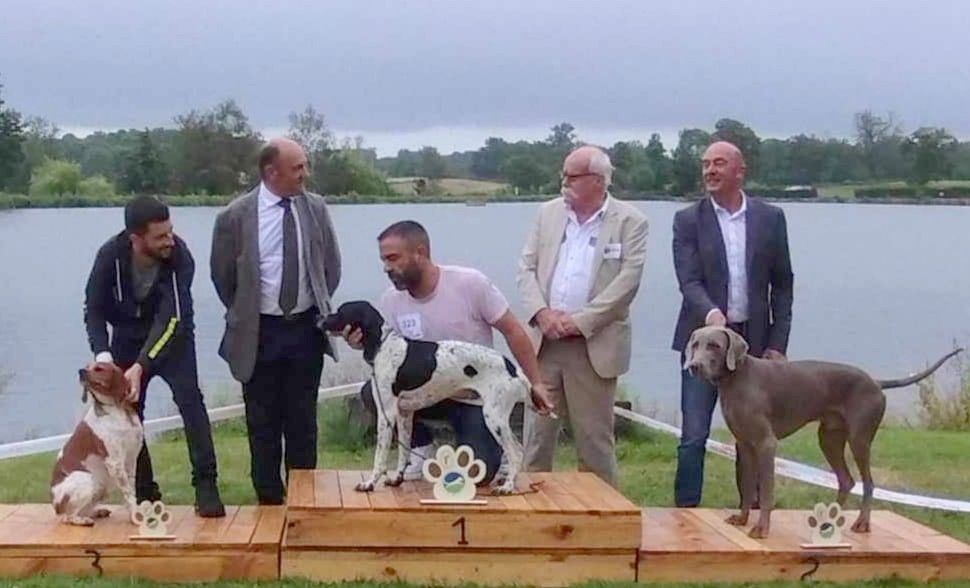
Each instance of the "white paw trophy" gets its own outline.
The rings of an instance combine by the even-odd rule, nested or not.
[[[161,501],[150,502],[146,500],[140,503],[132,515],[133,522],[138,525],[139,533],[130,537],[131,539],[154,540],[167,540],[176,539],[174,535],[168,534],[167,524],[171,519],[170,513]]]
[[[823,503],[816,503],[813,512],[807,519],[807,523],[811,531],[811,543],[801,544],[801,548],[851,548],[851,544],[844,542],[842,538],[842,529],[846,523],[846,519],[839,504],[835,503],[827,505]]]
[[[461,445],[456,449],[449,445],[439,447],[434,458],[425,460],[423,464],[423,477],[433,484],[433,494],[436,500],[421,500],[426,504],[442,503],[459,504],[486,504],[487,500],[475,500],[476,492],[476,484],[482,480],[486,474],[486,466],[482,460],[475,458],[472,448],[466,445]]]

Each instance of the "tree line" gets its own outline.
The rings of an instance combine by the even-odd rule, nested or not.
[[[83,138],[61,133],[56,124],[37,116],[25,116],[5,104],[0,84],[0,192],[52,195],[75,194],[94,196],[143,193],[182,195],[231,195],[256,184],[255,156],[264,138],[253,127],[238,104],[230,99],[204,110],[195,110],[173,117],[173,127],[94,133]],[[882,115],[866,110],[854,115],[852,139],[837,139],[801,134],[784,139],[762,138],[745,123],[723,117],[710,129],[689,128],[680,131],[677,145],[670,150],[656,133],[643,140],[621,141],[607,147],[614,165],[614,190],[632,194],[690,194],[700,190],[700,156],[711,140],[731,140],[746,156],[749,180],[763,187],[904,181],[919,187],[933,180],[970,180],[970,142],[959,142],[946,128],[921,127],[906,134],[893,114]],[[289,135],[306,147],[312,167],[311,188],[327,194],[391,195],[387,177],[429,178],[429,194],[439,178],[469,178],[505,182],[520,193],[556,193],[562,158],[581,141],[574,126],[566,121],[555,125],[544,140],[511,142],[490,136],[479,149],[443,155],[433,146],[400,151],[393,157],[377,158],[375,150],[364,148],[361,136],[338,141],[327,126],[325,116],[311,105],[288,116]]]

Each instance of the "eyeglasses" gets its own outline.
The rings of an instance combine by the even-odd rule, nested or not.
[[[561,183],[567,183],[579,178],[590,176],[600,176],[596,173],[588,172],[587,173],[575,174],[569,174],[561,173],[560,176]]]

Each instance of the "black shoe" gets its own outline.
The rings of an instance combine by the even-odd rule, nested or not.
[[[217,518],[225,516],[225,508],[221,500],[217,485],[213,480],[206,482],[200,482],[196,487],[196,501],[195,510],[198,516],[205,518]]]
[[[275,506],[284,504],[284,499],[276,497],[262,497],[258,499],[258,504],[262,506]]]
[[[158,485],[153,482],[148,488],[136,489],[136,500],[139,505],[144,501],[153,502],[159,501],[162,499],[162,495],[158,486]]]

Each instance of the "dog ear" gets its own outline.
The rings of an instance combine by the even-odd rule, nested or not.
[[[129,387],[127,381],[124,376],[124,372],[119,367],[115,367],[112,371],[110,383],[110,394],[116,401],[121,402],[125,400],[128,394]]]
[[[684,362],[681,370],[687,370],[688,366],[693,358],[693,344],[696,338],[696,330],[692,332],[684,350]]]
[[[728,346],[725,355],[725,363],[728,370],[732,372],[736,370],[738,365],[743,362],[749,348],[748,344],[741,335],[728,328],[724,328],[728,338]]]
[[[82,384],[82,393],[81,398],[82,404],[86,404],[87,403],[88,395],[87,384]]]

